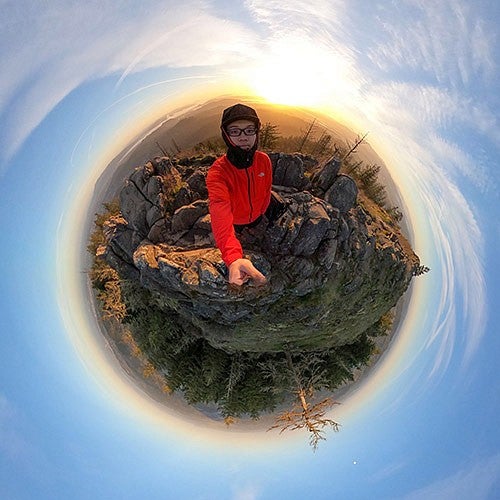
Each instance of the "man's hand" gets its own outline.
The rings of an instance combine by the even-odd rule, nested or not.
[[[229,284],[242,285],[250,279],[255,280],[256,284],[265,284],[267,280],[263,274],[255,268],[251,261],[247,259],[241,258],[233,262],[229,267]]]

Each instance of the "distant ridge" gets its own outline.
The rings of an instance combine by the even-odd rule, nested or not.
[[[227,96],[210,100],[199,105],[176,109],[169,115],[174,117],[158,120],[148,129],[144,130],[140,136],[124,150],[130,149],[126,155],[122,152],[109,164],[96,184],[95,197],[110,199],[117,195],[118,188],[130,174],[134,168],[157,156],[163,156],[158,144],[168,150],[175,150],[174,142],[182,150],[188,149],[205,140],[219,135],[220,119],[223,109],[237,102],[242,102],[255,107],[263,124],[269,122],[278,126],[280,135],[286,136],[303,134],[315,118],[318,129],[326,129],[333,137],[333,142],[353,142],[359,133],[367,131],[354,131],[323,114],[303,108],[272,104],[257,100],[240,97]],[[397,189],[386,169],[383,161],[368,144],[364,143],[358,149],[357,154],[360,160],[370,163],[376,163],[382,166],[382,177],[391,198],[396,196]]]

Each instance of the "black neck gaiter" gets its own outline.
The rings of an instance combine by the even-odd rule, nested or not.
[[[225,142],[228,147],[226,155],[229,160],[236,168],[241,169],[246,169],[252,165],[255,152],[258,146],[258,135],[257,135],[255,143],[253,147],[249,150],[245,150],[239,147],[232,144],[224,129],[222,129],[222,136]]]

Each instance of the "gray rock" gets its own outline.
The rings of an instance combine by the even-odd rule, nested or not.
[[[145,198],[141,191],[134,182],[128,180],[125,185],[120,194],[120,204],[121,212],[130,227],[144,236],[148,233],[147,215],[148,211],[152,208],[153,204]]]
[[[339,173],[341,166],[341,160],[337,158],[333,158],[328,161],[315,177],[315,185],[325,192],[331,187],[334,181]]]
[[[135,249],[141,243],[142,239],[138,232],[131,229],[123,217],[113,217],[106,222],[104,226],[104,233],[109,242],[103,249],[103,256],[107,262],[123,276],[127,278],[132,278],[137,279],[138,273],[134,265],[132,256]]]
[[[208,213],[201,216],[200,217],[195,223],[193,227],[203,230],[207,231],[211,231],[211,218],[209,213]]]
[[[206,171],[198,170],[188,177],[186,181],[192,191],[196,192],[203,199],[208,197],[208,191],[206,185]]]
[[[176,210],[186,205],[188,205],[197,199],[198,199],[198,195],[192,191],[187,184],[181,187],[175,196],[172,206],[172,210]]]
[[[325,200],[333,206],[333,207],[338,208],[341,213],[345,213],[352,209],[355,206],[358,193],[358,189],[354,180],[350,177],[341,173],[336,178],[328,190],[325,195]]]
[[[158,221],[165,218],[165,215],[161,208],[156,205],[152,205],[146,213],[146,221],[147,227],[151,227]]]
[[[181,207],[174,212],[172,219],[171,228],[172,232],[177,232],[191,229],[197,220],[208,214],[208,204],[206,200],[200,200],[186,206]]]
[[[162,218],[154,222],[150,228],[147,237],[148,240],[155,244],[169,241],[172,233],[170,219],[166,218]]]
[[[304,163],[299,156],[288,154],[280,154],[277,159],[273,174],[273,184],[283,186],[295,188],[299,190],[303,189],[308,182],[305,177],[305,170]]]

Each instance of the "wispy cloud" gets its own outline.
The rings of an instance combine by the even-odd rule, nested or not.
[[[486,293],[482,257],[484,242],[473,213],[463,196],[453,184],[442,178],[440,187],[434,185],[429,191],[431,205],[428,209],[432,234],[441,269],[441,275],[438,280],[441,289],[438,312],[428,340],[428,347],[437,341],[439,347],[433,368],[429,375],[430,378],[440,369],[446,369],[455,348],[463,349],[463,361],[467,366],[483,335],[486,317]],[[435,179],[439,179],[439,174],[430,182],[437,184]],[[461,339],[457,346],[457,338]]]
[[[341,25],[342,14],[346,11],[347,5],[343,0],[318,0],[314,1],[304,0],[291,0],[287,2],[283,2],[279,0],[246,0],[245,4],[257,21],[267,25],[270,31],[292,29],[299,27],[306,31],[311,27],[316,28],[329,26],[339,28]]]
[[[376,472],[369,476],[369,480],[372,482],[386,481],[387,479],[392,477],[408,466],[408,459],[403,461],[393,462],[386,465],[380,470]]]
[[[233,497],[232,495],[233,500],[257,500],[260,495],[260,488],[255,484],[248,484],[241,486],[237,486],[233,488]]]
[[[467,500],[471,499],[480,500],[485,500],[491,497],[492,487],[500,481],[500,455],[496,455],[475,463],[469,464],[462,469],[451,475],[413,492],[405,496],[403,500]]]
[[[486,318],[486,291],[484,278],[483,255],[484,242],[474,214],[465,198],[452,182],[444,175],[438,163],[429,162],[427,166],[426,185],[421,187],[423,199],[427,200],[426,208],[434,249],[437,255],[440,275],[433,278],[440,290],[439,305],[434,323],[431,327],[427,347],[438,342],[439,348],[429,378],[439,371],[446,369],[454,349],[463,348],[463,361],[467,366],[483,335]],[[456,342],[461,331],[459,346]]]
[[[25,461],[32,456],[33,450],[32,446],[22,435],[16,428],[15,422],[19,420],[20,416],[15,406],[11,403],[0,393],[0,451],[9,462],[15,462],[21,460]]]
[[[321,84],[328,85],[328,80],[338,80],[341,75],[338,74],[339,69],[343,71],[349,70],[349,74],[351,86],[362,79],[361,73],[356,72],[355,66],[357,53],[354,43],[344,43],[349,39],[353,42],[350,31],[349,12],[349,4],[343,0],[293,0],[285,3],[279,0],[246,0],[245,4],[251,17],[261,26],[265,27],[264,33],[260,35],[260,50],[259,59],[270,55],[274,49],[277,63],[282,55],[276,48],[288,44],[290,52],[294,55],[294,69],[297,74],[305,64],[305,71],[311,71],[310,60],[316,61],[318,66],[322,66],[323,77]],[[338,60],[342,58],[343,68],[339,68]]]
[[[422,145],[424,157],[437,164],[439,168],[456,180],[460,175],[468,178],[474,185],[482,190],[487,190],[491,182],[484,165],[480,165],[472,156],[476,151],[466,151],[463,144],[454,143],[449,136],[450,131],[457,131],[461,129],[460,137],[467,140],[467,135],[479,134],[488,141],[500,145],[500,124],[494,114],[485,103],[479,103],[456,92],[430,85],[423,85],[411,82],[405,83],[400,82],[396,83],[392,83],[374,85],[366,89],[367,110],[380,124],[388,128],[403,130],[406,136]]]
[[[4,123],[0,144],[5,157],[9,157],[17,150],[28,135],[61,100],[83,82],[111,74],[117,74],[117,81],[122,81],[128,74],[149,68],[163,66],[182,68],[204,67],[244,61],[245,53],[252,53],[253,39],[250,31],[238,23],[227,21],[212,14],[208,2],[193,0],[186,2],[153,2],[140,8],[133,2],[117,3],[112,1],[75,3],[56,1],[47,5],[34,2],[15,3],[3,12],[1,29],[0,60],[3,75],[0,84],[0,117]]]
[[[336,102],[340,107],[343,103],[356,101],[365,78],[357,65],[357,51],[354,44],[346,43],[351,37],[349,17],[349,4],[341,0],[330,1],[324,0],[311,1],[295,0],[288,2],[257,0],[248,0],[244,3],[252,19],[256,23],[260,51],[255,60],[255,67],[250,69],[248,80],[259,82],[255,87],[262,95],[278,102],[308,106]],[[293,96],[288,94],[296,94],[296,100]]]
[[[483,259],[484,241],[471,200],[467,200],[457,186],[465,179],[480,191],[486,191],[491,181],[488,174],[460,144],[454,143],[448,134],[451,128],[466,130],[472,119],[455,93],[432,86],[413,83],[389,83],[365,89],[365,117],[367,125],[374,134],[380,136],[389,152],[388,156],[404,173],[404,183],[409,191],[417,194],[426,214],[426,229],[420,227],[418,233],[431,235],[427,259],[435,259],[434,269],[424,279],[433,281],[433,295],[439,291],[438,305],[434,320],[429,319],[427,343],[422,347],[435,349],[435,357],[428,376],[432,378],[446,369],[455,353],[460,352],[465,366],[470,362],[484,332],[486,313],[486,291]],[[429,265],[424,252],[423,263]]]
[[[440,2],[428,2],[421,0],[410,0],[396,4],[392,3],[380,11],[379,21],[385,35],[385,41],[377,44],[370,52],[371,59],[380,67],[386,69],[394,69],[408,68],[420,72],[424,70],[442,84],[465,86],[478,77],[491,79],[496,68],[494,52],[495,42],[494,31],[488,26],[486,21],[477,15],[477,10],[472,4],[454,0],[447,0]]]

